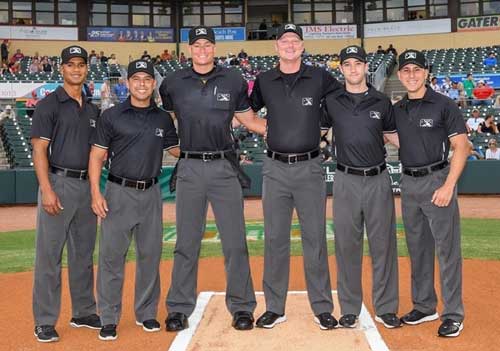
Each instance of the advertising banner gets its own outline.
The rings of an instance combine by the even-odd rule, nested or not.
[[[486,84],[494,88],[495,89],[500,89],[500,74],[473,74],[474,81],[477,83],[479,80],[483,80]],[[466,78],[466,74],[453,74],[449,76],[452,81],[461,82],[465,80]],[[437,75],[438,83],[440,85],[444,82],[445,75],[439,75],[438,77]]]
[[[0,38],[6,39],[29,40],[78,40],[78,27],[50,27],[28,26],[0,26]]]
[[[500,30],[500,15],[494,15],[490,16],[473,17],[459,18],[457,20],[457,32],[472,31],[489,31]]]
[[[27,98],[31,98],[32,91],[36,91],[37,95],[40,99],[44,97],[56,89],[60,85],[63,83],[29,83],[11,82],[6,83],[0,83],[0,99]],[[100,99],[100,89],[103,83],[99,82],[94,82],[94,88],[93,99]]]
[[[348,39],[357,37],[357,29],[356,25],[314,25],[310,26],[301,26],[303,33],[304,39]]]
[[[426,20],[399,22],[391,22],[367,24],[364,25],[364,31],[365,37],[381,37],[392,36],[411,35],[426,34],[447,33],[451,33],[451,21],[450,17],[445,19]]]
[[[127,27],[87,27],[87,40],[92,41],[123,42],[159,42],[170,43],[174,42],[174,30],[171,28],[167,28],[159,29],[161,28]]]
[[[246,38],[246,34],[245,27],[221,27],[219,28],[211,28],[214,30],[215,36],[216,41],[244,41]],[[188,42],[188,36],[190,28],[181,28],[181,42]]]

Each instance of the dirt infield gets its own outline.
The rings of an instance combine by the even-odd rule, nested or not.
[[[0,206],[0,233],[10,231],[35,229],[36,220],[36,206],[32,205],[20,205],[16,206]],[[459,196],[459,203],[461,216],[465,218],[500,218],[500,196]],[[262,204],[260,199],[245,199],[245,218],[249,220],[263,219]],[[175,203],[164,203],[163,214],[163,218],[164,222],[175,222]],[[331,219],[333,199],[329,197],[327,203],[327,217]],[[396,196],[396,213],[399,218],[401,215],[400,196]],[[209,207],[208,219],[214,219],[213,213]]]
[[[128,263],[123,298],[123,315],[118,329],[119,339],[115,342],[103,342],[98,340],[96,331],[71,328],[68,323],[70,318],[70,303],[67,282],[67,270],[63,270],[63,300],[61,314],[57,328],[61,337],[61,342],[48,345],[38,343],[33,336],[33,327],[31,306],[32,272],[9,274],[0,274],[0,329],[4,334],[0,346],[0,350],[17,350],[21,351],[36,350],[119,350],[123,351],[140,350],[167,350],[175,334],[163,332],[150,334],[143,332],[135,323],[133,313],[133,284],[135,271],[133,263]],[[452,351],[489,350],[497,349],[500,342],[495,326],[500,324],[500,292],[498,288],[498,278],[500,274],[500,261],[464,260],[464,296],[466,312],[465,328],[461,337],[454,339],[442,339],[435,336],[439,321],[413,327],[406,326],[396,330],[379,329],[391,351]],[[17,206],[13,207],[0,207],[0,232],[28,229],[33,229],[35,225],[36,210],[35,206]],[[500,218],[499,197],[461,196],[460,201],[461,213],[463,217],[474,218]],[[201,259],[198,286],[199,291],[224,291],[225,285],[223,258]],[[411,308],[409,258],[399,258],[400,291],[400,313],[406,312]],[[305,290],[304,270],[301,257],[292,257],[291,264],[290,290]],[[373,314],[371,303],[371,294],[370,259],[366,258],[363,266],[364,300],[369,311]],[[260,256],[251,258],[252,274],[256,290],[262,290],[263,260]],[[245,204],[246,219],[262,219],[261,200],[247,200]],[[162,300],[165,296],[170,280],[172,261],[163,261],[161,266],[162,278]],[[173,222],[175,218],[174,205],[169,203],[164,206],[164,220]],[[330,257],[331,276],[334,290],[336,287],[336,272],[335,257]],[[158,319],[162,321],[166,314],[163,299],[160,303]],[[332,349],[335,348],[335,330],[331,334]],[[332,202],[329,198],[328,205],[328,216],[330,219]],[[230,317],[226,312],[219,317],[226,319],[230,324]],[[253,331],[244,333],[245,337],[252,337]],[[399,197],[397,199],[397,211],[400,216]]]

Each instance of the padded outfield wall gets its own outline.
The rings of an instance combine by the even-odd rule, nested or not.
[[[458,186],[458,192],[461,194],[500,194],[500,161],[481,160],[479,161],[469,161],[460,179]],[[0,205],[19,204],[25,204],[36,203],[38,186],[35,174],[33,169],[14,169],[12,170],[0,171]],[[257,197],[261,196],[262,190],[262,164],[244,165],[244,170],[252,178],[252,184],[251,188],[244,191],[245,196],[250,197]],[[173,167],[165,167],[160,177],[160,183],[164,201],[175,199],[175,194],[171,194],[168,189],[168,183]],[[391,177],[393,190],[396,195],[400,192],[399,186],[399,182],[401,174],[401,167],[399,163],[389,163],[388,168]],[[331,194],[331,190],[334,179],[335,171],[335,164],[326,162],[323,166],[325,173],[325,178],[328,188],[328,194]],[[103,189],[106,181],[106,171],[104,171],[101,181],[101,186]]]

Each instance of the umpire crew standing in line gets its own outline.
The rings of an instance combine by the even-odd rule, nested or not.
[[[363,296],[362,291],[362,269],[364,229],[366,227],[371,257],[373,281],[372,294],[376,315],[375,320],[390,328],[400,327],[401,323],[397,315],[399,300],[397,251],[395,209],[390,177],[386,169],[384,141],[384,134],[396,132],[393,108],[389,99],[366,82],[368,66],[364,49],[358,46],[348,46],[340,51],[340,68],[345,78],[345,88],[328,95],[326,99],[326,108],[336,141],[337,167],[333,189],[334,202],[333,215],[335,227],[335,247],[337,266],[337,287],[342,316],[339,322],[342,327],[355,328],[361,308]]]
[[[322,111],[321,104],[326,94],[341,87],[340,83],[324,70],[307,66],[301,63],[301,56],[304,50],[302,29],[294,24],[288,23],[281,26],[278,30],[275,46],[279,56],[279,66],[258,76],[251,97],[252,108],[257,111],[266,105],[268,127],[267,138],[268,152],[263,167],[263,201],[265,236],[265,255],[263,284],[266,302],[266,312],[257,320],[256,327],[271,328],[276,324],[286,321],[285,307],[289,278],[290,244],[290,232],[293,208],[296,207],[301,227],[306,281],[309,299],[315,318],[321,329],[333,329],[338,323],[331,313],[333,308],[326,239],[326,186],[319,156],[320,128]]]
[[[160,325],[156,318],[160,293],[160,282],[159,267],[162,249],[162,199],[158,177],[161,172],[163,150],[169,150],[178,157],[178,140],[172,119],[166,112],[157,107],[152,97],[156,84],[153,63],[143,60],[136,60],[129,63],[127,84],[130,92],[129,98],[122,103],[105,111],[99,120],[92,142],[89,166],[89,173],[92,195],[92,208],[97,215],[102,218],[97,286],[99,309],[103,326],[99,335],[100,340],[113,340],[117,338],[116,328],[120,318],[125,259],[133,234],[137,253],[135,288],[135,310],[136,324],[142,326],[146,332],[160,331]],[[109,171],[105,197],[100,193],[99,186],[103,159],[107,153],[107,167]]]
[[[188,317],[195,309],[199,251],[205,225],[208,201],[212,206],[221,239],[227,276],[226,305],[233,317],[232,327],[239,330],[247,330],[253,328],[253,314],[256,304],[249,264],[244,221],[242,189],[238,180],[239,168],[234,149],[234,140],[231,133],[231,121],[234,116],[250,130],[265,134],[265,121],[255,116],[248,103],[247,85],[239,72],[235,70],[214,66],[215,38],[213,30],[207,27],[201,26],[190,29],[189,34],[189,49],[194,67],[174,72],[163,80],[160,90],[164,108],[177,117],[181,152],[177,173],[176,220],[177,235],[171,284],[166,301],[168,313],[166,324],[167,331],[178,331],[188,327]]]
[[[33,293],[33,310],[35,322],[35,335],[39,342],[55,342],[60,338],[54,327],[60,314],[61,292],[61,264],[63,248],[67,241],[69,281],[72,305],[72,313],[71,326],[98,329],[102,326],[96,313],[96,305],[94,295],[93,254],[95,244],[97,220],[91,209],[91,202],[87,177],[87,168],[90,148],[89,140],[99,114],[98,108],[82,95],[82,87],[88,73],[87,52],[79,46],[69,46],[62,51],[61,73],[64,83],[37,105],[33,118],[33,123],[31,132],[34,166],[39,184],[36,242],[36,252]]]
[[[425,82],[428,76],[424,54],[416,50],[408,50],[399,55],[399,68],[398,77],[407,90],[407,96],[395,105],[396,124],[399,137],[401,162],[403,167],[401,190],[402,212],[408,249],[411,261],[411,271],[413,310],[401,318],[404,323],[413,325],[437,319],[438,315],[436,311],[437,299],[434,287],[434,262],[436,248],[439,262],[441,289],[444,306],[444,310],[441,316],[442,323],[437,331],[439,336],[458,336],[463,328],[464,311],[462,299],[462,262],[460,240],[460,226],[456,184],[464,168],[470,149],[465,122],[459,109],[451,99],[426,87]],[[448,160],[450,144],[454,151],[450,166]]]

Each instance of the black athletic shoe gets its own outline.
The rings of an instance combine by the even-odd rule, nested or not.
[[[170,312],[172,313],[169,313],[165,322],[166,324],[166,331],[173,332],[181,331],[182,330],[188,328],[188,319],[186,315],[182,313],[174,312]]]
[[[112,341],[117,339],[117,333],[116,331],[117,325],[113,324],[107,324],[109,325],[105,325],[102,327],[98,337],[99,337],[100,340],[107,341]]]
[[[252,313],[247,311],[238,311],[234,313],[233,318],[232,325],[234,329],[239,330],[249,330],[253,329],[254,322],[254,318]]]
[[[284,314],[280,315],[270,311],[266,311],[263,315],[259,317],[256,323],[256,326],[260,328],[268,328],[268,329],[272,328],[277,324],[282,323],[286,321],[286,317]]]
[[[433,321],[439,318],[439,316],[437,312],[431,314],[427,314],[419,311],[415,309],[414,309],[408,313],[401,318],[401,321],[406,324],[412,325],[416,325],[422,323],[430,321]]]
[[[57,332],[54,327],[55,326],[49,325],[43,325],[41,326],[36,326],[34,330],[34,334],[38,341],[44,343],[55,342],[59,340],[59,336]]]
[[[149,332],[156,332],[161,330],[161,326],[159,322],[157,320],[153,319],[150,319],[142,322],[136,321],[136,325],[141,326],[142,326],[144,331]]]
[[[92,329],[101,329],[102,327],[100,319],[98,315],[96,314],[91,314],[91,315],[83,317],[77,318],[72,318],[70,322],[70,326],[77,328],[84,327]]]
[[[358,318],[356,315],[352,314],[346,314],[341,317],[339,321],[340,326],[344,327],[345,328],[355,328],[357,325]]]
[[[333,317],[331,313],[327,312],[315,316],[314,321],[319,325],[320,329],[325,330],[329,330],[333,329],[338,325],[338,321]]]
[[[395,328],[401,327],[403,325],[402,324],[399,318],[393,313],[388,313],[378,316],[376,316],[375,319],[377,322],[382,323],[385,327],[390,329]]]
[[[438,330],[438,335],[444,337],[456,337],[460,335],[460,333],[463,329],[463,323],[455,321],[451,319],[446,319],[440,326]]]

